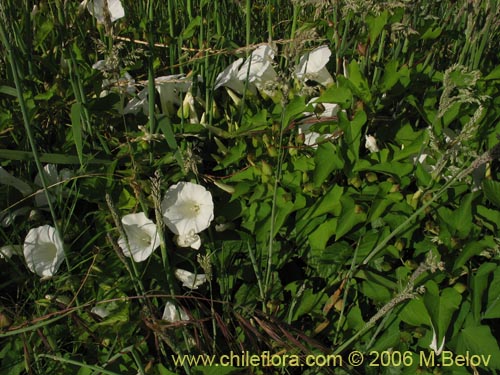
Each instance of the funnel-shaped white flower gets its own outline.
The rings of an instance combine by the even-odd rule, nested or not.
[[[55,164],[48,164],[44,166],[44,167],[42,172],[45,178],[45,182],[47,183],[47,188],[53,188],[48,191],[54,191],[55,194],[62,194],[62,186],[61,182],[65,181],[69,179],[74,175],[69,169],[63,168],[59,173]],[[35,203],[37,207],[43,208],[48,206],[47,196],[42,190],[35,195]],[[42,178],[40,174],[37,174],[34,181],[37,186],[43,187]],[[51,201],[54,201],[55,199],[54,195],[51,195]]]
[[[190,247],[196,250],[198,250],[201,246],[201,239],[199,235],[195,233],[193,229],[189,233],[185,234],[176,235],[174,239],[176,243],[179,247]]]
[[[325,44],[304,55],[300,58],[295,70],[295,75],[298,80],[305,82],[309,80],[317,82],[324,86],[326,86],[333,83],[333,79],[326,67],[331,55],[330,49]]]
[[[181,94],[186,93],[191,90],[193,82],[191,78],[187,77],[182,74],[177,75],[163,76],[155,78],[155,85],[157,92],[158,90],[160,100],[162,113],[171,116],[175,114],[175,107],[182,104]]]
[[[239,94],[243,94],[245,88],[245,84],[238,78],[238,71],[244,60],[243,58],[240,58],[234,62],[218,75],[215,81],[214,90],[222,86],[225,86]]]
[[[192,289],[196,289],[207,281],[206,275],[204,274],[195,274],[186,270],[182,269],[176,269],[175,272],[175,277],[180,281],[181,281],[183,286]]]
[[[141,262],[147,259],[160,244],[160,238],[155,224],[151,220],[147,218],[143,211],[142,213],[127,214],[121,219],[127,239],[120,237],[118,243],[125,256],[130,257],[131,255],[135,262]]]
[[[274,51],[272,47],[268,44],[260,46],[254,50],[248,59],[243,64],[239,70],[237,76],[239,80],[244,81],[248,79],[248,82],[253,83],[261,93],[264,93],[269,96],[273,95],[272,87],[275,83],[277,79],[277,74],[273,67]]]
[[[25,238],[24,247],[24,256],[29,269],[41,277],[50,277],[54,275],[63,261],[65,256],[63,246],[63,242],[53,227],[48,225],[44,225],[30,230]]]
[[[164,311],[161,319],[172,323],[182,321],[187,321],[189,320],[189,316],[187,314],[182,308],[178,307],[173,303],[169,301],[168,301],[165,306]]]
[[[430,346],[429,344],[429,348],[433,350],[435,354],[439,356],[442,352],[444,348],[445,342],[445,337],[444,335],[440,345],[438,349],[437,337],[436,332],[433,325],[431,324],[433,331],[433,336]]]
[[[305,134],[304,144],[310,146],[317,147],[317,144],[320,140],[321,134],[310,130],[314,123],[315,122],[301,123],[298,128],[299,134]],[[338,104],[332,103],[321,103],[324,109],[322,113],[316,114],[317,117],[322,118],[328,118],[336,116],[338,112],[339,108]],[[318,103],[316,102],[318,98],[312,98],[307,104],[311,104],[316,110]],[[306,116],[311,116],[314,114],[310,112],[307,112],[303,114]],[[326,137],[331,136],[330,134]]]
[[[90,0],[87,4],[87,8],[90,13],[101,23],[105,23],[104,10],[105,5],[104,0]],[[111,22],[113,22],[125,16],[125,12],[120,0],[107,0],[107,3],[110,16]]]
[[[165,223],[172,232],[178,235],[185,235],[198,233],[209,227],[210,224],[214,217],[214,206],[211,193],[204,188],[203,186],[189,182],[181,182],[170,187],[166,193],[161,205]]]
[[[7,245],[0,247],[0,259],[3,259],[10,258],[15,254],[21,254],[22,252],[22,246],[20,245]]]
[[[371,135],[365,135],[365,146],[370,152],[371,153],[379,152],[379,147],[378,149],[377,141],[375,137]]]

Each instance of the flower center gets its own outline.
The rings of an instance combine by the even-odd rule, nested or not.
[[[181,214],[186,218],[194,218],[198,215],[201,210],[201,207],[199,203],[195,201],[190,200],[181,205],[180,210]]]

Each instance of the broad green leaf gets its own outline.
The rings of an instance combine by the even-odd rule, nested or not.
[[[500,65],[499,65],[495,67],[487,76],[482,79],[486,80],[499,80],[500,78]]]
[[[490,280],[491,274],[496,270],[498,266],[494,263],[483,263],[479,268],[473,277],[471,282],[472,286],[472,312],[474,320],[476,324],[480,324],[481,320],[481,312],[483,309],[483,296],[486,289],[490,284]]]
[[[400,75],[397,70],[398,66],[398,60],[390,60],[385,66],[384,73],[381,79],[380,88],[380,92],[385,93],[391,89],[399,81]]]
[[[190,22],[186,28],[182,31],[181,36],[182,39],[191,39],[196,31],[196,29],[200,27],[202,22],[202,18],[201,16],[197,16],[193,18],[192,18]]]
[[[314,184],[317,188],[328,178],[332,171],[336,170],[340,170],[344,167],[344,162],[341,155],[339,151],[339,147],[330,142],[324,142],[319,145],[315,155],[314,161],[316,166],[313,177]]]
[[[494,275],[489,287],[487,300],[486,303],[486,307],[484,310],[483,319],[500,319],[500,267],[497,267],[494,272]]]
[[[487,179],[483,179],[483,187],[484,193],[487,199],[498,208],[500,208],[500,182],[492,180]]]
[[[316,103],[335,103],[339,104],[343,108],[347,108],[351,106],[352,100],[352,93],[348,88],[340,86],[339,87],[335,86],[331,86],[321,94],[319,98],[316,101]]]
[[[490,370],[500,370],[500,349],[497,341],[491,331],[490,327],[483,325],[479,325],[477,326],[469,326],[461,330],[458,336],[456,351],[455,355],[458,354],[466,355],[468,351],[470,355],[480,355],[483,359],[481,367]]]
[[[478,241],[471,241],[466,244],[460,252],[461,253],[457,256],[453,267],[453,271],[457,270],[464,266],[469,259],[476,255],[478,255],[484,250],[496,246],[493,237],[488,236]]]
[[[341,199],[342,208],[342,212],[338,220],[337,229],[335,240],[337,241],[349,232],[352,228],[358,224],[365,222],[367,217],[366,213],[358,208],[355,204],[353,199],[344,195]]]
[[[309,238],[309,242],[311,249],[318,250],[324,250],[329,239],[335,234],[337,227],[337,218],[333,218],[335,219],[330,219],[321,224],[315,231],[310,234]]]
[[[83,165],[83,141],[82,137],[81,116],[82,108],[81,103],[77,102],[71,106],[71,119],[72,125],[73,141],[74,141],[78,157],[81,165]]]
[[[289,126],[291,121],[301,115],[306,111],[308,107],[305,103],[305,98],[302,96],[295,96],[286,106],[284,109],[282,128],[284,129]]]
[[[452,319],[454,312],[459,308],[462,297],[454,288],[445,288],[440,292],[437,285],[434,281],[430,281],[425,284],[427,290],[423,298],[424,303],[431,321],[429,322],[436,332],[437,342],[440,344],[445,336]]]
[[[360,70],[360,68],[356,60],[352,60],[348,67],[348,75],[351,88],[354,92],[356,94],[367,104],[371,103],[372,97],[368,83],[368,82]]]
[[[157,119],[157,125],[165,137],[165,138],[170,149],[175,153],[175,157],[179,166],[183,169],[184,165],[181,152],[177,144],[170,120],[169,116],[162,116]]]
[[[430,318],[422,298],[418,297],[409,301],[401,311],[398,317],[403,321],[408,324],[416,327],[429,325]]]
[[[366,21],[369,31],[369,37],[370,45],[373,46],[377,39],[380,34],[387,23],[389,16],[388,10],[385,10],[376,16],[370,14],[366,16]]]

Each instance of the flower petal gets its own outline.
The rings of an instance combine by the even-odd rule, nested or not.
[[[87,8],[90,13],[101,23],[105,23],[104,10],[104,0],[90,0],[87,4]],[[108,8],[110,14],[111,22],[113,22],[125,16],[125,12],[120,0],[107,0]]]
[[[190,320],[188,315],[187,314],[182,308],[178,307],[173,303],[169,301],[168,301],[165,306],[164,311],[161,319],[172,323],[182,321],[186,321]]]
[[[44,225],[30,230],[25,238],[24,247],[24,255],[28,268],[33,272],[42,277],[49,277],[55,274],[65,257],[63,243],[61,239],[54,228],[48,225]]]
[[[177,279],[183,283],[183,286],[192,289],[198,289],[199,286],[205,283],[207,279],[205,274],[195,274],[186,270],[182,269],[176,269],[175,271],[175,275]]]
[[[147,218],[143,211],[142,213],[137,213],[125,215],[122,219],[123,226],[127,239],[120,237],[118,243],[125,256],[130,257],[131,255],[135,262],[141,262],[147,259],[160,244],[160,238],[155,224],[151,220]]]
[[[208,228],[214,217],[214,206],[211,194],[203,186],[189,182],[181,182],[170,187],[166,193],[161,205],[165,223],[172,232],[178,235],[196,234]]]

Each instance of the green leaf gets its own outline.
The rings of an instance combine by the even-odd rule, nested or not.
[[[400,75],[397,70],[398,66],[398,60],[390,60],[385,66],[384,74],[381,79],[380,88],[380,92],[384,93],[388,91],[399,81]]]
[[[340,170],[344,167],[344,162],[340,153],[337,146],[330,142],[324,142],[319,145],[314,158],[315,163],[316,167],[314,171],[313,177],[314,185],[318,187],[326,180],[332,171],[336,170]]]
[[[304,113],[308,107],[305,103],[305,97],[301,96],[295,96],[286,106],[284,109],[282,127],[284,129],[289,126],[291,121]]]
[[[468,260],[474,256],[480,254],[484,250],[496,246],[494,239],[490,235],[478,241],[471,241],[466,244],[465,245],[456,259],[453,268],[453,272],[463,267]]]
[[[72,128],[73,138],[77,152],[80,164],[83,165],[83,141],[82,136],[81,117],[82,107],[81,103],[77,102],[71,106],[71,116]]]
[[[380,34],[387,23],[389,16],[388,10],[384,10],[383,12],[376,16],[370,14],[366,16],[366,21],[368,26],[369,32],[369,37],[370,45],[373,46],[377,39]]]
[[[162,116],[157,119],[157,123],[158,127],[164,135],[168,145],[171,150],[175,153],[175,157],[179,166],[183,169],[184,165],[181,152],[177,144],[170,119],[168,116]]]
[[[475,323],[478,324],[481,322],[481,314],[483,303],[483,296],[486,289],[490,284],[490,274],[496,270],[498,266],[494,263],[485,263],[481,265],[472,279],[472,312]]]
[[[367,104],[371,103],[372,97],[368,83],[368,82],[364,76],[361,72],[358,64],[356,60],[352,60],[348,67],[348,75],[351,88],[358,97],[362,99]]]
[[[196,31],[196,29],[200,27],[202,22],[202,18],[201,16],[197,16],[191,20],[187,27],[182,31],[181,36],[182,39],[191,39]]]
[[[337,229],[335,240],[337,241],[349,232],[352,228],[358,224],[365,222],[367,216],[364,211],[358,211],[358,210],[353,199],[345,195],[341,199],[342,208],[342,212],[338,220]]]
[[[489,287],[488,296],[486,303],[486,307],[483,315],[483,319],[500,319],[500,268],[497,267],[494,272],[494,275]]]
[[[486,80],[499,80],[500,78],[500,65],[499,65],[495,67],[487,76],[482,79]]]
[[[485,179],[484,181],[483,179],[483,187],[484,193],[487,199],[498,208],[500,208],[500,182]]]
[[[459,308],[462,297],[454,288],[445,288],[440,293],[437,285],[434,281],[430,281],[426,283],[426,290],[423,300],[431,321],[429,322],[435,330],[438,344],[440,344],[445,336],[454,313]]]
[[[347,108],[351,106],[352,100],[352,95],[351,90],[345,87],[330,86],[327,90],[324,91],[316,101],[316,103],[335,103],[339,104],[343,108]]]
[[[309,242],[311,249],[316,250],[324,250],[329,239],[335,234],[337,227],[337,218],[333,218],[335,219],[330,219],[321,224],[315,231],[310,234],[309,238]]]
[[[481,367],[490,370],[500,370],[500,349],[497,341],[491,332],[490,327],[483,325],[479,325],[477,326],[469,326],[460,331],[457,342],[456,353],[454,354],[459,354],[466,355],[468,351],[470,355],[482,355],[485,360],[482,363]]]

